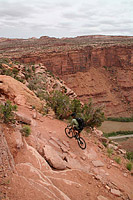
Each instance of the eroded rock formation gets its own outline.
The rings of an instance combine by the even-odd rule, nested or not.
[[[78,94],[78,98],[84,102],[87,102],[90,97],[92,97],[95,103],[99,105],[105,105],[105,111],[108,116],[131,116],[133,109],[133,66],[132,64],[133,60],[132,51],[133,41],[133,37],[89,36],[82,37],[70,38],[55,39],[57,38],[42,37],[39,39],[33,38],[25,40],[20,39],[6,40],[2,39],[0,43],[1,53],[2,56],[6,56],[24,63],[42,63],[49,70],[55,74],[61,77],[65,82],[72,90]]]

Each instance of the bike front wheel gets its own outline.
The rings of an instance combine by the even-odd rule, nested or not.
[[[66,135],[70,138],[73,138],[73,130],[70,128],[66,127],[65,130]]]
[[[81,149],[85,149],[86,147],[86,142],[85,141],[81,136],[78,140],[78,144]]]

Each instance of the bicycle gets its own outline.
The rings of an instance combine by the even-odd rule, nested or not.
[[[77,141],[80,148],[84,150],[86,148],[86,144],[85,140],[81,137],[79,137],[78,131],[73,129],[72,127],[68,127],[68,125],[65,129],[65,135],[66,133],[67,137],[72,138],[74,137]],[[76,135],[75,133],[76,131]]]

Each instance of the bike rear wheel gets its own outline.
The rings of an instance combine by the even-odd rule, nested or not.
[[[86,144],[85,140],[81,137],[79,137],[78,140],[78,144],[81,149],[85,149],[86,148]]]
[[[66,127],[65,130],[66,135],[70,138],[73,138],[73,132],[72,128]]]

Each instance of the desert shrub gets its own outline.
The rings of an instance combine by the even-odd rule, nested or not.
[[[32,70],[35,74],[35,66],[34,65],[32,66]]]
[[[10,101],[8,99],[3,106],[1,103],[0,108],[0,119],[5,123],[9,123],[10,122],[14,123],[15,122],[14,115],[14,111],[17,111],[17,106],[16,105],[12,105]]]
[[[34,91],[35,90],[38,88],[37,85],[37,80],[34,78],[33,78],[27,82],[29,83],[28,86],[29,89]]]
[[[76,99],[73,99],[70,104],[70,110],[73,114],[73,112],[76,113],[77,113],[77,115],[81,113],[82,111],[80,100]]]
[[[94,126],[97,127],[101,125],[101,124],[104,120],[104,113],[102,110],[102,108],[95,108],[94,104],[93,104],[91,99],[89,102],[89,103],[82,106],[79,100],[78,99],[70,100],[68,96],[57,90],[52,92],[51,93],[46,99],[48,107],[49,106],[53,109],[57,117],[57,118],[62,119],[67,118],[73,112],[77,113],[77,117],[81,117],[84,119],[86,128],[87,127],[91,127],[93,128]]]
[[[92,127],[92,128],[101,126],[101,125],[104,120],[104,111],[103,113],[102,108],[97,108],[94,112],[92,117],[87,123],[88,126]]]
[[[23,125],[22,129],[21,130],[22,135],[26,137],[28,137],[30,135],[31,131],[30,126],[26,125]]]
[[[103,108],[101,107],[97,107],[99,108],[95,107],[95,106],[92,102],[91,98],[88,103],[89,104],[85,104],[82,109],[83,117],[85,121],[86,127],[92,127],[92,128],[101,126],[101,125],[105,118],[104,115]]]
[[[19,70],[15,68],[12,69],[13,77],[16,78],[17,77]]]
[[[33,71],[32,73],[32,67],[31,70],[29,66],[25,66],[24,69],[24,73],[25,79],[28,81],[32,76]]]
[[[0,72],[1,75],[13,76],[13,74],[11,70],[9,69],[8,69],[1,67]]]
[[[38,98],[40,98],[40,100],[46,99],[45,98],[45,91],[41,90],[42,89],[37,89],[37,91],[35,93]]]
[[[25,80],[21,79],[21,77],[19,77],[18,72],[19,74],[19,70],[15,68],[11,69],[13,68],[9,68],[7,69],[3,67],[2,66],[0,63],[0,73],[1,75],[5,75],[10,76],[19,81],[22,82]],[[11,64],[7,63],[6,63],[9,67]]]
[[[55,90],[57,91],[50,92],[52,93],[47,97],[46,101],[47,99],[47,105],[51,107],[54,111],[58,119],[62,119],[66,118],[69,112],[70,105],[70,101],[68,96],[64,94],[59,91]]]
[[[46,93],[46,78],[41,75],[37,75],[39,74],[35,75],[30,79],[28,79],[28,84],[29,82],[28,87],[29,89],[35,92],[36,96],[40,98],[41,100],[45,99]]]
[[[41,114],[43,115],[47,115],[48,114],[50,109],[49,108],[46,104],[40,111]]]
[[[83,109],[82,107],[82,111],[84,118],[86,125],[89,119],[90,120],[92,118],[94,111],[92,100],[91,98],[88,102],[88,104],[84,104]]]
[[[128,162],[126,165],[126,167],[130,172],[132,169],[132,162]]]
[[[5,63],[3,64],[8,64],[10,60],[7,58],[0,58],[0,64]]]
[[[17,76],[14,78],[22,83],[24,83],[24,80],[21,78]]]

